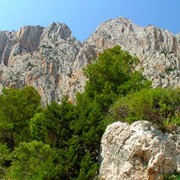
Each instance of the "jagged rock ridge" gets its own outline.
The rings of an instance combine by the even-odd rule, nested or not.
[[[134,24],[129,20],[125,18],[119,18],[107,21],[99,26],[95,32],[83,43],[80,42],[73,37],[70,30],[65,24],[57,23],[52,23],[49,27],[45,28],[40,26],[27,26],[20,28],[20,30],[16,32],[0,32],[0,89],[11,86],[16,87],[22,87],[26,85],[32,85],[38,90],[42,97],[44,104],[54,101],[61,102],[62,96],[66,95],[70,97],[70,100],[74,100],[77,91],[83,91],[86,80],[82,72],[82,68],[92,61],[104,49],[110,48],[116,45],[120,45],[124,50],[128,50],[131,54],[135,55],[140,59],[140,63],[139,67],[144,69],[144,75],[153,81],[153,86],[160,86],[164,87],[171,86],[180,86],[180,35],[174,35],[168,31],[157,28],[153,26],[148,26],[144,28],[138,26]]]
[[[54,101],[60,102],[63,96],[66,95],[73,99],[77,91],[82,91],[86,80],[82,73],[81,68],[87,65],[91,59],[93,59],[96,57],[92,48],[86,43],[82,44],[73,37],[69,28],[64,24],[56,23],[52,23],[49,27],[45,28],[38,26],[28,26],[21,28],[17,33],[2,32],[0,36],[2,40],[0,45],[3,47],[4,51],[0,52],[1,61],[0,70],[0,80],[1,88],[10,86],[18,88],[27,85],[32,85],[38,90],[41,95],[44,104]]]

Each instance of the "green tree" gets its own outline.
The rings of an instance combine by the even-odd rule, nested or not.
[[[78,177],[77,180],[85,180],[94,179],[98,172],[98,169],[99,167],[97,163],[94,163],[94,161],[92,157],[91,156],[90,152],[87,151],[82,160],[80,164],[80,172]]]
[[[150,82],[145,79],[142,75],[140,71],[135,71],[135,67],[138,63],[138,59],[132,56],[126,51],[121,50],[120,46],[115,46],[114,48],[106,50],[101,54],[99,56],[95,63],[88,66],[85,71],[85,74],[89,80],[87,82],[85,88],[85,93],[90,97],[97,100],[100,103],[107,109],[117,96],[118,95],[124,96],[125,95],[132,92],[137,91],[143,88],[149,88],[151,84]]]
[[[15,179],[26,179],[24,180],[31,179],[49,179],[53,176],[55,175],[55,171],[54,164],[53,162],[55,153],[53,149],[48,145],[41,142],[35,141],[33,141],[28,143],[26,142],[21,143],[10,155],[12,161],[11,166],[7,169],[6,178]]]
[[[64,99],[62,103],[59,105],[58,103],[54,102],[53,102],[45,108],[42,112],[35,114],[35,115],[30,121],[30,126],[31,134],[32,138],[50,145],[53,147],[58,148],[65,148],[68,140],[71,136],[70,123],[75,120],[74,107],[71,103],[66,100],[68,99]]]
[[[6,173],[6,168],[9,158],[8,160],[9,151],[6,145],[7,144],[0,144],[0,178],[3,178]]]
[[[0,142],[2,143],[6,143],[8,147],[12,150],[13,150],[14,146],[19,144],[20,142],[24,141],[28,141],[30,138],[29,124],[29,120],[33,117],[36,112],[37,108],[41,105],[40,100],[40,96],[34,88],[30,87],[24,87],[26,88],[19,89],[15,89],[11,88],[7,89],[3,89],[2,93],[0,96]]]
[[[74,178],[78,176],[78,169],[79,165],[77,157],[78,153],[78,147],[72,143],[71,144],[72,141],[73,131],[71,127],[71,124],[76,121],[76,115],[74,111],[74,105],[69,102],[68,102],[66,98],[64,98],[61,104],[56,104],[58,103],[53,102],[45,108],[42,112],[35,114],[35,116],[31,119],[30,123],[30,127],[32,138],[50,145],[50,147],[55,149],[54,160],[54,169],[56,173],[54,174],[53,179],[69,179]]]

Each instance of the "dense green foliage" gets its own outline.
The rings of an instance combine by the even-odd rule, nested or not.
[[[36,92],[34,88],[30,87],[26,87],[22,89],[3,89],[2,93],[0,96],[0,152],[2,155],[2,159],[0,163],[1,163],[2,175],[2,177],[6,170],[6,169],[10,164],[11,163],[11,159],[7,156],[6,157],[7,152],[9,152],[13,151],[15,147],[19,145],[22,142],[28,142],[31,140],[30,133],[29,124],[30,118],[31,118],[35,115],[37,108],[41,105],[40,100],[40,95]]]
[[[41,105],[40,102],[40,95],[31,87],[26,87],[23,89],[18,90],[16,89],[4,89],[1,96],[0,97],[0,142],[2,143],[6,143],[8,147],[9,147],[13,150],[14,146],[19,144],[21,142],[25,141],[29,141],[30,136],[29,127],[29,122],[30,118],[32,118],[36,112],[36,109]]]
[[[93,99],[100,103],[103,108],[105,108],[104,111],[108,110],[109,105],[113,103],[116,100],[117,96],[124,96],[128,94],[133,92],[138,91],[143,88],[149,88],[151,84],[150,82],[145,79],[142,75],[140,71],[135,71],[135,67],[138,63],[138,59],[131,56],[128,52],[124,51],[122,51],[120,47],[118,46],[117,46],[113,48],[105,51],[101,54],[99,56],[98,60],[93,64],[89,65],[85,71],[86,76],[90,79],[89,80],[86,84],[85,91],[85,93],[88,97]]]
[[[130,94],[125,97],[123,97],[119,98],[117,102],[113,104],[109,111],[110,113],[110,118],[117,120],[129,122],[131,122],[139,120],[145,120],[158,124],[158,126],[164,129],[172,128],[175,125],[180,125],[180,106],[179,108],[180,102],[180,89],[174,89],[168,88],[170,89],[155,88],[157,89],[146,90],[148,89],[142,89],[141,91]]]
[[[158,124],[161,128],[170,130],[170,128],[180,124],[180,117],[179,113],[180,103],[180,93],[179,89],[150,89],[151,83],[142,76],[141,72],[135,70],[138,60],[125,51],[123,51],[117,46],[100,54],[96,62],[88,66],[85,70],[85,74],[88,78],[84,93],[78,93],[75,104],[69,103],[65,97],[60,105],[54,102],[45,107],[41,107],[40,102],[40,97],[36,91],[31,87],[26,87],[22,89],[4,89],[0,97],[0,178],[19,179],[58,179],[69,180],[73,179],[82,180],[90,180],[97,177],[99,166],[98,160],[101,138],[107,125],[118,120],[125,121],[130,123],[141,119],[150,121]]]
[[[37,141],[33,141],[29,143],[24,142],[22,143],[17,147],[15,149],[10,155],[11,161],[12,159],[11,166],[7,169],[7,173],[6,177],[8,178],[19,179],[42,179],[46,178],[47,179],[54,176],[55,171],[53,162],[55,153],[51,147],[50,149],[50,146]]]
[[[164,175],[164,180],[180,180],[180,173],[175,173],[172,175],[173,174],[168,174]]]

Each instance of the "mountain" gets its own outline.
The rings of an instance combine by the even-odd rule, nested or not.
[[[121,17],[115,19],[109,20],[101,24],[97,29],[86,41],[82,43],[72,36],[71,30],[65,24],[57,23],[52,23],[49,27],[45,28],[40,26],[26,26],[21,28],[16,32],[0,31],[0,90],[4,87],[9,87],[11,86],[17,88],[29,85],[34,86],[41,95],[44,105],[53,101],[61,102],[63,96],[67,95],[70,101],[74,101],[76,92],[78,91],[82,92],[86,81],[82,69],[90,63],[105,49],[120,45],[125,50],[138,57],[140,61],[138,68],[142,68],[145,76],[153,81],[153,86],[155,87],[159,86],[164,87],[173,86],[177,87],[180,86],[180,34],[174,35],[170,32],[150,25],[146,27],[140,27],[129,20]]]
[[[138,57],[140,61],[140,65],[144,70],[144,75],[153,81],[153,86],[160,86],[164,87],[171,86],[179,86],[180,84],[180,41],[180,37],[178,34],[177,36],[166,30],[160,29],[151,25],[143,28],[138,26],[134,24],[129,20],[125,18],[116,18],[118,19],[109,20],[99,26],[97,29],[87,41],[89,44],[94,46],[96,51],[102,51],[103,49],[110,48],[116,45],[120,45],[123,49],[128,51],[132,54]]]
[[[75,92],[82,90],[85,83],[85,79],[82,75],[82,71],[81,68],[86,66],[90,60],[96,57],[93,50],[91,46],[86,43],[82,44],[71,35],[71,31],[65,24],[57,23],[52,23],[49,27],[45,28],[38,26],[28,26],[20,28],[20,30],[16,32],[0,32],[0,63],[1,61],[0,70],[0,81],[1,87],[7,87],[11,86],[17,88],[22,87],[26,85],[30,85],[35,87],[41,95],[43,103],[49,103],[52,101],[61,101],[62,95],[67,95],[74,100]]]
[[[143,74],[153,82],[153,87],[180,87],[180,34],[174,35],[170,32],[150,25],[146,27],[140,27],[126,18],[118,18],[103,22],[83,44],[74,37],[67,25],[60,23],[53,23],[46,28],[39,26],[26,26],[21,28],[16,32],[0,31],[0,91],[5,87],[20,88],[27,85],[33,86],[40,93],[44,107],[40,111],[40,97],[31,92],[32,88],[23,90],[16,95],[12,94],[14,90],[6,91],[7,97],[1,97],[1,132],[0,130],[2,155],[0,178],[7,174],[11,178],[23,176],[34,177],[56,178],[65,179],[69,178],[90,179],[96,175],[101,179],[163,179],[164,176],[175,173],[180,173],[180,140],[179,115],[179,89],[158,89],[150,90],[144,89],[139,92],[129,94],[129,84],[134,84],[134,73],[130,78],[126,73],[132,71],[127,67],[124,73],[115,73],[114,78],[109,78],[107,71],[110,66],[101,66],[104,68],[95,68],[90,70],[101,69],[109,81],[101,81],[103,76],[99,75],[100,79],[90,84],[83,95],[78,98],[76,105],[64,101],[60,106],[51,101],[61,102],[64,95],[68,96],[70,101],[74,102],[77,91],[82,92],[87,80],[83,73],[83,68],[94,61],[103,50],[119,45],[140,60],[137,69],[143,70]],[[35,172],[31,167],[35,167],[32,158],[37,162],[42,162],[41,149],[44,154],[44,147],[47,151],[47,157],[43,164],[38,165]],[[113,50],[106,51],[107,57],[116,57],[115,53],[120,51],[116,46]],[[27,108],[22,112],[24,101],[27,106],[29,102],[29,95],[27,91],[35,97]],[[116,98],[118,93],[125,89],[127,97]],[[123,74],[121,79],[124,83],[122,87],[119,86],[118,74]],[[130,122],[116,122],[108,126],[103,136],[105,125],[118,120]],[[119,64],[115,67],[109,69],[113,77],[112,69],[121,68]],[[124,57],[126,52],[122,51],[117,57]],[[97,160],[100,165],[99,174],[97,174],[98,165]],[[109,88],[106,84],[111,81]],[[23,153],[23,162],[21,159]],[[144,119],[149,121],[142,121]]]

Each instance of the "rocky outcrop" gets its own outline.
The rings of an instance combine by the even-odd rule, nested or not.
[[[171,174],[175,172],[180,172],[180,129],[175,132],[175,134],[164,134],[150,123],[146,121],[138,121],[130,125],[126,123],[117,122],[112,124],[108,126],[103,136],[101,143],[101,149],[102,147],[101,156],[100,179],[103,180],[123,180],[125,179],[130,180],[157,180],[162,178],[164,174]]]
[[[95,32],[90,37],[87,41],[90,45],[94,46],[95,51],[100,52],[104,49],[110,48],[116,45],[120,45],[123,49],[128,51],[132,54],[138,57],[140,61],[140,66],[144,71],[144,75],[153,81],[153,87],[160,86],[164,87],[171,86],[180,86],[180,42],[179,35],[175,36],[170,32],[166,30],[160,29],[151,25],[143,28],[136,25],[129,20],[125,18],[116,18],[118,19],[109,20],[99,26]]]
[[[97,55],[105,49],[110,48],[116,45],[120,45],[125,50],[136,56],[140,59],[140,65],[136,68],[142,68],[144,71],[144,75],[153,81],[153,87],[160,86],[164,87],[171,86],[175,87],[180,86],[180,35],[176,36],[169,32],[152,26],[148,26],[144,28],[138,26],[134,24],[129,20],[124,18],[119,18],[107,21],[99,26],[95,32],[83,43],[79,42],[76,38],[72,36],[71,30],[64,24],[58,23],[52,23],[49,27],[45,28],[40,26],[27,26],[20,28],[20,30],[16,32],[10,32],[0,31],[0,92],[3,87],[10,87],[10,86],[18,88],[28,85],[34,86],[40,93],[44,104],[54,101],[60,102],[63,96],[67,95],[70,101],[74,101],[75,95],[77,91],[82,92],[86,81],[82,69],[93,60],[96,59]]]

